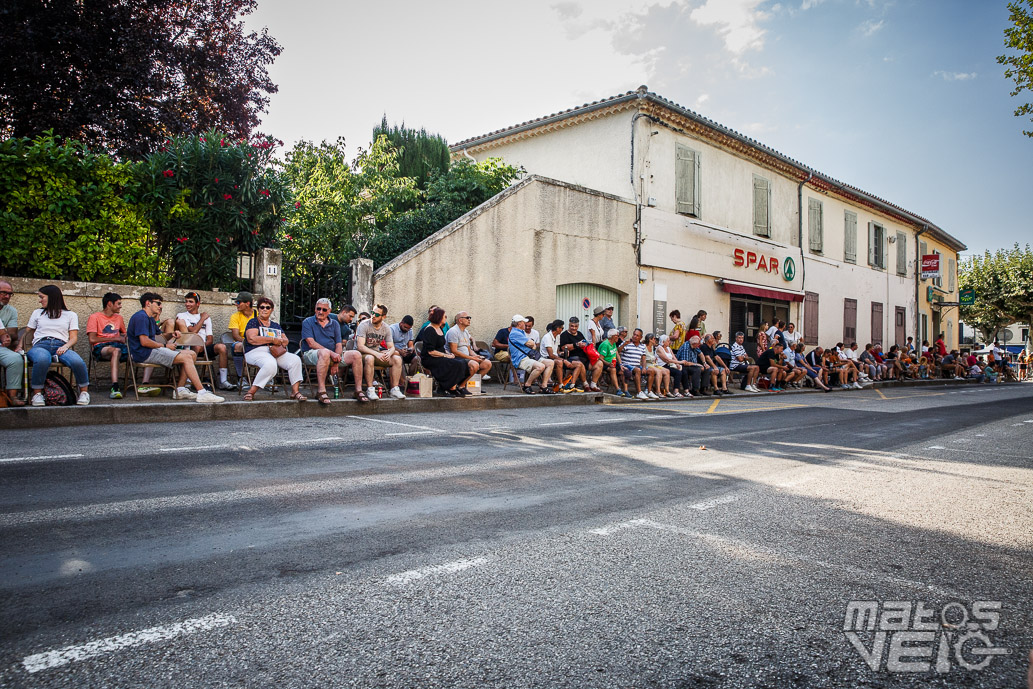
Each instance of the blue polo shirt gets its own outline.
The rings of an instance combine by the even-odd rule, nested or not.
[[[140,343],[140,336],[145,335],[154,341],[158,334],[158,327],[154,319],[149,317],[145,310],[141,309],[134,313],[127,326],[127,340],[129,349],[134,361],[139,362],[146,360],[150,356],[151,348],[145,347]]]
[[[513,328],[509,335],[508,341],[511,364],[515,367],[519,366],[520,362],[527,356],[526,352],[529,348],[527,344],[529,340],[527,333],[523,330],[519,328]]]
[[[342,343],[342,336],[340,324],[336,318],[328,318],[326,326],[320,326],[315,315],[305,318],[302,324],[301,335],[302,339],[301,348],[302,353],[313,348],[309,346],[307,339],[311,338],[328,350],[335,351],[337,344]]]

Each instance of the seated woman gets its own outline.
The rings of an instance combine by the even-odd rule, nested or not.
[[[88,372],[83,360],[73,349],[78,339],[78,318],[75,312],[66,309],[62,293],[58,286],[48,285],[40,288],[38,295],[41,307],[33,312],[29,319],[25,337],[31,340],[32,346],[26,354],[32,365],[31,376],[32,406],[45,406],[43,391],[48,370],[53,356],[57,356],[59,361],[70,368],[80,389],[77,405],[86,405],[90,403]]]
[[[429,323],[420,333],[420,338],[423,343],[423,352],[421,359],[423,365],[437,382],[446,395],[452,397],[465,397],[470,395],[465,386],[466,382],[472,375],[471,369],[465,360],[457,359],[447,347],[443,325],[445,313],[442,308],[433,308],[430,314]]]
[[[656,356],[659,362],[667,368],[673,390],[673,397],[677,398],[690,397],[688,378],[687,372],[678,361],[670,345],[671,339],[668,335],[661,335],[656,350]]]
[[[658,397],[674,398],[671,389],[671,371],[664,365],[665,361],[658,357],[658,338],[654,333],[648,333],[645,339],[646,346],[645,359],[647,370],[649,391]]]
[[[272,300],[266,297],[260,297],[257,302],[256,314],[247,322],[244,343],[245,359],[248,364],[259,367],[259,371],[244,397],[244,401],[251,401],[260,388],[264,387],[275,375],[278,367],[287,371],[291,389],[291,397],[300,403],[307,399],[299,390],[299,384],[302,378],[302,363],[300,357],[287,351],[288,340],[279,323],[270,320],[274,306]]]

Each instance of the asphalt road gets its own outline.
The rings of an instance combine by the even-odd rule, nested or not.
[[[1033,385],[944,387],[490,412],[127,426],[4,432],[0,454],[0,685],[15,687],[920,687],[1021,687],[1033,635]],[[874,630],[846,615],[851,601],[870,601]]]

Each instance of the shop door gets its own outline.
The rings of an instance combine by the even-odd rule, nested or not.
[[[591,319],[593,309],[598,306],[614,305],[613,322],[621,326],[620,296],[617,292],[600,286],[586,283],[573,283],[556,286],[556,314],[555,318],[563,320],[565,325],[570,317],[576,316],[580,319],[582,332],[585,328],[587,321]]]

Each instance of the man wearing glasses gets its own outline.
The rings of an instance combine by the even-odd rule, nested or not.
[[[472,335],[469,329],[472,319],[468,312],[460,311],[455,317],[455,327],[449,329],[445,335],[446,342],[451,352],[456,358],[466,360],[474,363],[470,367],[471,375],[479,373],[482,377],[482,381],[490,380],[488,374],[492,366],[492,362],[477,353]]]
[[[17,397],[18,392],[22,385],[24,366],[21,343],[18,337],[18,313],[15,307],[9,303],[13,293],[13,288],[11,284],[0,280],[0,328],[4,329],[3,337],[0,337],[0,365],[6,369],[7,393],[11,406],[24,406],[24,402]]]
[[[301,358],[308,365],[317,367],[317,400],[324,405],[331,403],[326,391],[326,377],[333,364],[343,371],[349,366],[352,371],[356,388],[355,398],[361,402],[369,401],[362,392],[362,356],[356,350],[344,351],[341,327],[337,318],[330,318],[331,302],[326,298],[321,298],[316,302],[314,315],[307,318],[302,322],[301,337]]]
[[[158,327],[156,321],[162,310],[162,296],[148,291],[139,298],[143,308],[131,316],[127,329],[127,344],[134,363],[143,363],[160,365],[170,369],[177,364],[181,366],[177,386],[173,394],[173,399],[186,400],[194,400],[199,403],[222,403],[225,399],[206,390],[203,386],[194,364],[197,354],[191,349],[176,350],[175,333],[165,346],[154,339],[158,334]],[[184,386],[188,378],[198,392],[191,391]]]
[[[371,318],[360,323],[356,332],[356,347],[363,356],[367,390],[366,393],[370,400],[380,400],[373,383],[374,368],[389,368],[390,389],[389,395],[397,400],[406,398],[399,387],[403,364],[402,358],[394,347],[391,331],[383,319],[387,314],[387,307],[379,303],[372,309]]]
[[[175,326],[176,332],[199,334],[205,341],[204,349],[209,359],[218,360],[219,380],[217,385],[220,390],[228,390],[234,387],[228,382],[227,355],[226,345],[214,342],[214,333],[210,317],[207,312],[199,312],[201,300],[197,292],[189,292],[184,299],[185,311],[176,315]],[[194,346],[194,351],[198,354],[202,354],[202,346]]]
[[[252,293],[245,291],[240,291],[237,296],[235,302],[237,310],[230,318],[228,327],[231,335],[234,340],[233,354],[234,364],[239,383],[244,384],[243,370],[244,360],[244,336],[247,324],[255,315],[253,304],[254,299]]]

